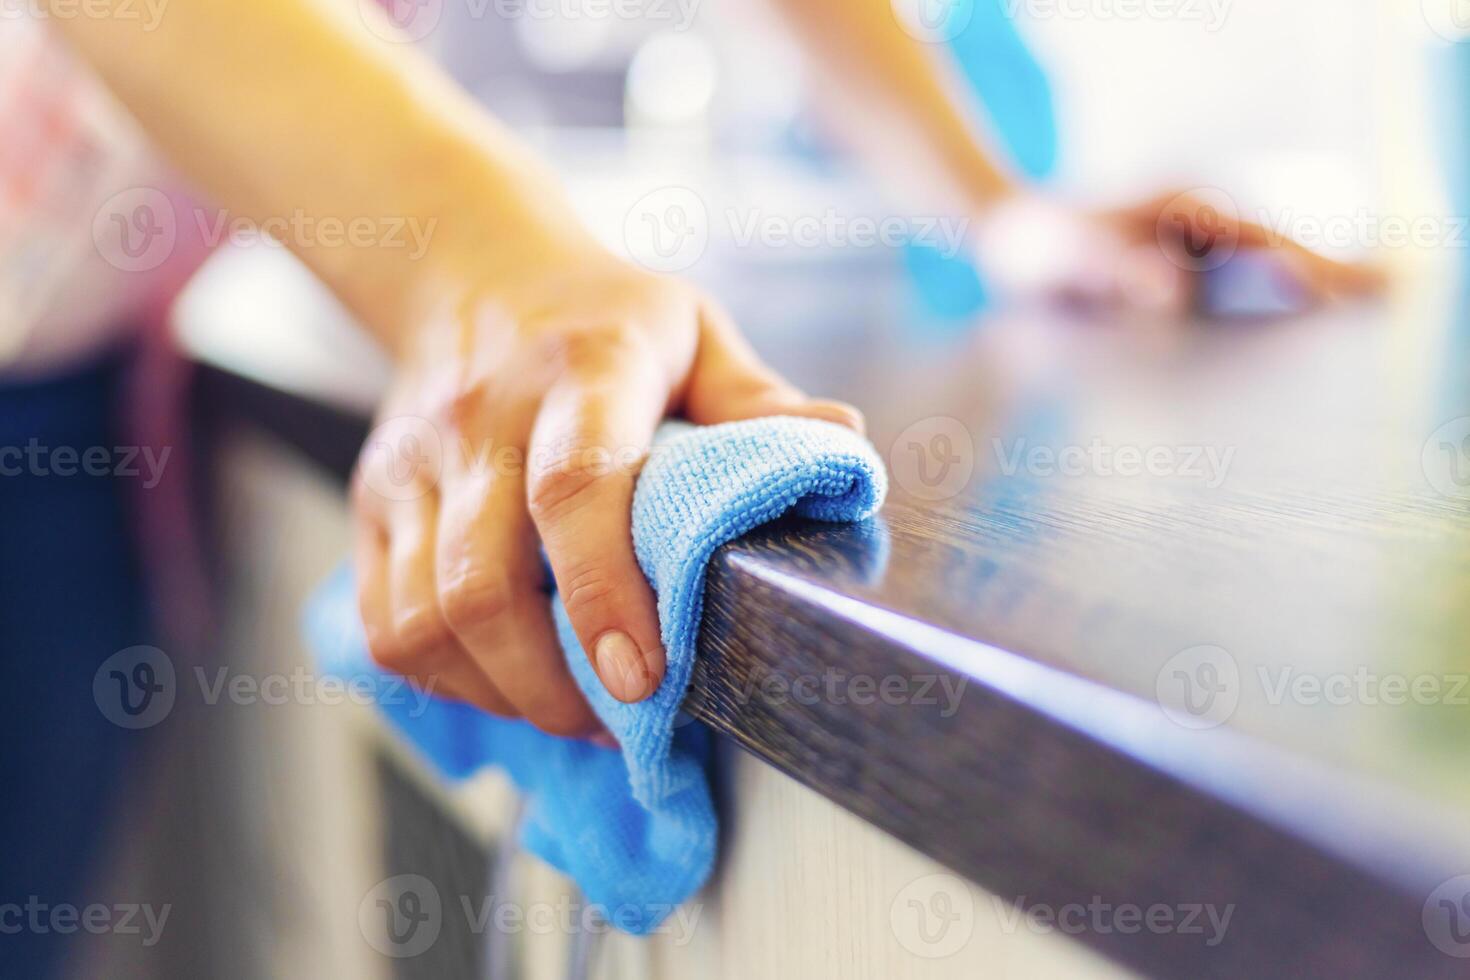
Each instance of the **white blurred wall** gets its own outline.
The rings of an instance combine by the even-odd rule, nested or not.
[[[1448,45],[1429,26],[1436,0],[1176,0],[1177,16],[1163,18],[1108,16],[1102,13],[1120,0],[1002,0],[1017,11],[1017,24],[1053,77],[1063,140],[1059,184],[1082,195],[1114,196],[1157,188],[1161,184],[1225,186],[1257,207],[1287,205],[1331,215],[1359,206],[1382,208],[1402,197],[1406,185],[1435,181],[1429,100],[1437,96],[1426,83],[1426,63]]]

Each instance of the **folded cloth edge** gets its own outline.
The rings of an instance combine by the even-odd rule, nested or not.
[[[639,561],[657,595],[668,666],[663,683],[651,698],[628,706],[608,695],[578,643],[559,598],[551,603],[567,661],[584,695],[622,746],[621,755],[540,734],[527,724],[492,718],[440,699],[433,718],[414,719],[409,712],[382,708],[411,741],[432,752],[437,737],[448,756],[431,760],[447,775],[458,779],[488,765],[500,765],[530,795],[569,779],[607,788],[609,777],[622,782],[643,816],[622,823],[624,838],[581,826],[567,813],[578,794],[546,810],[546,820],[529,819],[521,834],[526,847],[581,883],[589,901],[630,913],[616,926],[632,933],[646,933],[703,884],[713,864],[717,829],[702,762],[708,758],[702,725],[684,731],[678,713],[692,675],[707,564],[716,548],[748,531],[788,513],[833,522],[862,520],[878,509],[886,492],[886,475],[872,447],[861,435],[831,422],[779,416],[701,427],[673,421],[661,426],[635,489],[632,532]],[[341,620],[352,617],[350,577],[338,574],[333,597],[326,587],[308,618],[308,631],[324,668],[347,676],[375,672],[357,632],[345,633]],[[442,745],[446,713],[458,718],[459,744]],[[506,750],[545,755],[541,763],[516,762]],[[608,762],[617,762],[618,772],[609,776]]]

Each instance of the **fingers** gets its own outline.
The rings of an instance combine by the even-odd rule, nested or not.
[[[677,402],[694,422],[709,423],[779,414],[819,418],[862,430],[862,416],[845,404],[810,400],[764,366],[721,314],[711,310],[686,339],[696,362],[674,368],[643,331],[577,329],[552,335],[534,370],[496,375],[494,388],[469,390],[451,404],[445,425],[462,447],[461,453],[442,452],[442,466],[418,467],[425,441],[416,432],[409,478],[429,480],[422,493],[402,480],[401,466],[380,474],[383,494],[359,493],[358,567],[363,615],[374,657],[385,666],[416,678],[441,677],[440,690],[502,715],[520,715],[551,734],[590,735],[603,729],[566,666],[544,591],[540,550],[544,547],[573,628],[608,692],[628,703],[656,692],[666,670],[655,597],[636,560],[631,527],[635,480],[659,421]],[[530,465],[522,475],[465,453],[464,446],[522,450]],[[482,404],[489,391],[508,405]]]
[[[376,664],[403,675],[423,691],[471,703],[498,714],[514,713],[508,704],[466,658],[450,638],[448,643],[430,637],[418,618],[416,603],[405,604],[394,599],[393,579],[402,577],[394,572],[389,533],[384,523],[385,513],[380,500],[357,505],[355,519],[354,562],[361,615],[370,652]],[[364,491],[358,490],[353,496],[361,500]]]
[[[1338,261],[1323,255],[1295,240],[1254,222],[1242,220],[1236,215],[1224,212],[1192,194],[1181,194],[1152,201],[1140,208],[1131,209],[1120,219],[1138,235],[1156,234],[1159,228],[1168,228],[1182,240],[1224,242],[1234,249],[1253,249],[1276,253],[1288,264],[1308,296],[1317,301],[1338,297],[1362,297],[1377,294],[1387,285],[1383,270],[1371,264]]]
[[[809,398],[762,363],[723,311],[707,305],[701,312],[699,348],[684,406],[684,415],[697,424],[709,424],[775,415],[786,415],[822,419],[862,432],[865,423],[860,412],[847,403]]]
[[[1292,266],[1302,284],[1315,297],[1323,299],[1335,297],[1351,298],[1372,296],[1382,291],[1387,286],[1387,277],[1381,268],[1365,263],[1351,263],[1334,260],[1315,251],[1292,239],[1286,239],[1277,246]],[[1257,239],[1269,241],[1269,233],[1265,229],[1247,224],[1242,227],[1242,240],[1250,247],[1269,248],[1269,244],[1256,245]]]
[[[531,436],[527,482],[530,507],[569,618],[603,685],[618,701],[635,702],[650,696],[661,684],[666,665],[654,595],[637,563],[632,540],[631,515],[635,477],[666,407],[667,383],[653,360],[625,346],[593,340],[572,360],[576,366],[547,393]]]
[[[456,471],[447,466],[439,515],[434,569],[440,610],[449,629],[472,660],[516,710],[541,729],[553,734],[577,736],[600,730],[600,723],[579,691],[567,667],[551,621],[547,596],[539,587],[543,577],[534,530],[528,517],[523,483],[518,474]],[[497,445],[516,444],[502,439]]]
[[[381,666],[409,677],[417,686],[467,702],[502,717],[522,716],[552,734],[583,735],[602,730],[566,667],[550,621],[545,594],[538,589],[542,573],[518,475],[468,472],[464,466],[450,465],[439,484],[402,500],[377,495],[360,478],[353,493],[357,514],[356,561],[361,609],[371,654]]]
[[[437,538],[437,494],[427,493],[415,499],[386,503],[389,544],[388,592],[392,608],[392,624],[400,647],[426,664],[433,665],[448,678],[455,697],[503,717],[516,717],[520,713],[469,657],[450,628],[439,603],[436,568]]]

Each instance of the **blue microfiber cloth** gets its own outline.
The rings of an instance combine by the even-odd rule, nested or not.
[[[718,546],[786,513],[830,522],[861,521],[879,508],[886,490],[886,473],[868,441],[833,423],[777,416],[700,428],[674,421],[662,425],[637,485],[633,507],[633,538],[638,561],[656,592],[667,665],[665,679],[651,699],[623,705],[606,693],[574,635],[560,600],[553,598],[553,611],[570,669],[595,711],[621,744],[621,752],[542,734],[524,721],[495,718],[465,705],[434,698],[379,697],[379,709],[448,777],[461,779],[488,765],[504,769],[522,791],[527,803],[522,845],[571,877],[612,924],[632,934],[646,933],[703,884],[714,861],[717,825],[705,770],[709,755],[709,734],[679,712],[692,673],[707,561]],[[306,632],[324,670],[346,679],[368,679],[367,690],[390,691],[367,654],[350,574],[344,568],[326,582],[307,608]]]

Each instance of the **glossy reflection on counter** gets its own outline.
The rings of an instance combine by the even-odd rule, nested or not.
[[[1462,764],[1470,721],[1470,302],[1459,289],[1431,282],[1371,306],[1337,307],[1285,319],[1178,324],[1082,322],[1053,314],[997,315],[948,333],[915,327],[890,303],[794,322],[760,310],[743,318],[770,359],[801,385],[861,405],[895,484],[880,530],[781,525],[742,544],[742,553],[825,586],[1156,702],[1188,732],[1233,727],[1451,805],[1470,802],[1470,772]]]

